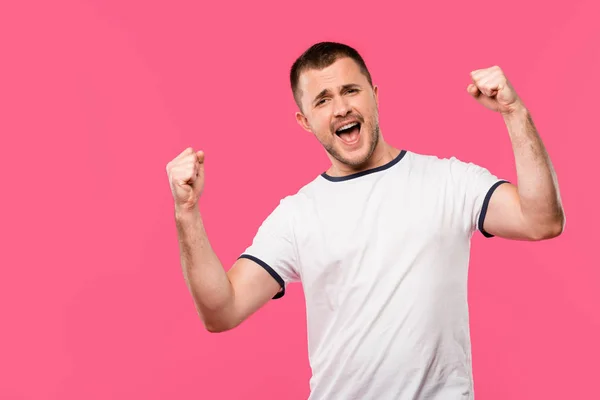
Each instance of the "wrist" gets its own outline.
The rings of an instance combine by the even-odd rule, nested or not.
[[[175,205],[174,211],[175,215],[176,220],[184,220],[196,217],[199,215],[199,208],[197,204],[196,204],[192,206],[184,205]]]
[[[538,141],[539,137],[536,130],[529,112],[524,106],[517,107],[510,113],[503,115],[505,124],[507,128],[509,136],[514,146],[523,146],[532,141]]]
[[[505,121],[507,122],[511,122],[515,120],[520,120],[525,119],[527,118],[529,113],[526,107],[520,102],[516,103],[513,108],[511,106],[511,110],[502,114]]]

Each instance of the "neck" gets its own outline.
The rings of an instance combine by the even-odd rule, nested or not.
[[[359,166],[353,166],[341,163],[338,160],[332,159],[332,164],[327,173],[328,175],[340,177],[341,176],[345,176],[379,167],[390,162],[398,156],[401,150],[395,148],[384,141],[382,137],[381,137],[377,146],[372,154],[366,162]]]

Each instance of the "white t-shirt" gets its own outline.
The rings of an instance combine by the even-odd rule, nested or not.
[[[331,177],[324,173],[292,195],[284,198],[260,227],[252,243],[241,256],[252,259],[266,269],[283,287],[275,298],[283,297],[287,284],[301,281],[306,299],[309,362],[312,370],[310,400],[352,399],[369,400],[446,400],[473,399],[469,321],[467,298],[467,280],[471,236],[477,230],[490,237],[483,229],[483,220],[492,191],[503,182],[484,168],[452,158],[444,159],[403,150],[394,160],[383,166],[345,177]]]

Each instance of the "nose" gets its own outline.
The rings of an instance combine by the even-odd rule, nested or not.
[[[333,99],[334,105],[334,109],[333,109],[335,116],[339,117],[343,117],[347,115],[351,110],[351,108],[347,102],[344,96],[338,96],[340,97],[336,97]]]

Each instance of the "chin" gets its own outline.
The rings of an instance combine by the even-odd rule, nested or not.
[[[345,149],[341,149],[341,156],[348,162],[344,162],[348,165],[356,168],[363,167],[368,164],[377,146],[378,142],[377,138],[367,140],[361,143],[360,147],[351,150]]]
[[[349,152],[345,154],[342,154],[342,158],[345,160],[345,164],[355,167],[360,167],[367,163],[370,159],[371,153],[366,146],[358,151],[353,152]]]
[[[322,143],[329,154],[337,161],[353,169],[362,169],[368,164],[379,142],[379,132],[378,128],[372,129],[367,125],[361,125],[359,132],[360,137],[354,142],[345,141],[334,134],[333,141],[327,144]]]
[[[338,149],[336,152],[332,153],[333,157],[337,159],[340,162],[346,165],[354,168],[358,168],[363,166],[368,163],[370,159],[373,152],[372,147],[367,144],[369,143],[363,143],[359,148],[351,150],[342,149]]]

